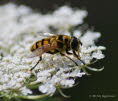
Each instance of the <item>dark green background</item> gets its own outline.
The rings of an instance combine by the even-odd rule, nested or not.
[[[1,0],[0,3],[1,4],[3,4],[10,1],[16,3],[20,5],[21,4],[27,5],[38,11],[42,12],[43,13],[50,12],[59,7],[65,4],[69,5],[72,7],[77,7],[86,9],[88,12],[88,17],[84,20],[86,21],[84,22],[89,24],[89,28],[94,28],[94,31],[97,31],[102,33],[102,37],[101,38],[97,44],[100,45],[106,46],[108,48],[107,49],[104,53],[106,57],[101,61],[100,61],[93,66],[96,67],[104,66],[105,68],[102,72],[98,72],[94,73],[93,72],[91,76],[85,76],[82,78],[78,79],[79,83],[80,81],[79,85],[65,91],[64,91],[67,95],[71,95],[72,97],[68,99],[62,98],[64,97],[58,96],[58,97],[61,97],[61,100],[70,101],[118,101],[118,56],[118,36],[117,38],[118,30],[118,4],[117,6],[118,3],[113,0]],[[108,98],[101,97],[107,95],[113,95],[116,97],[106,97]],[[55,97],[57,97],[57,96],[56,94]]]

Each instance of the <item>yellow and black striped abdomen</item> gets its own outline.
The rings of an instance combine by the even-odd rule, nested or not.
[[[31,48],[31,50],[32,52],[38,48],[42,47],[42,46],[50,44],[49,45],[51,46],[49,47],[53,47],[55,45],[56,45],[55,48],[52,49],[50,48],[48,52],[47,50],[47,53],[56,54],[54,53],[65,51],[68,47],[69,49],[70,43],[71,36],[70,38],[70,36],[62,35],[57,35],[53,36],[46,38],[43,39],[38,41],[34,44],[33,45]]]
[[[50,39],[48,38],[44,39],[43,39],[36,42],[32,45],[30,50],[33,52],[34,51],[38,48],[43,47],[41,46],[46,45],[50,43]]]

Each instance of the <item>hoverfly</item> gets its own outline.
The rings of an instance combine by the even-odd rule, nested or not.
[[[43,39],[36,42],[32,45],[30,50],[31,50],[32,53],[30,57],[34,57],[39,56],[39,59],[35,66],[33,66],[30,70],[32,71],[38,64],[42,59],[42,54],[45,53],[53,54],[60,53],[60,55],[65,56],[68,58],[78,66],[78,65],[75,61],[65,54],[64,55],[65,51],[68,55],[72,55],[78,59],[84,64],[85,64],[80,58],[80,54],[79,56],[80,50],[80,45],[82,45],[82,42],[81,44],[80,40],[73,36],[71,37],[72,36],[62,35],[53,35],[55,36],[51,36]],[[69,52],[71,49],[72,53]]]

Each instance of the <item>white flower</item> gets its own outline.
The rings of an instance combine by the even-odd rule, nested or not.
[[[98,51],[93,53],[92,56],[93,58],[100,59],[104,58],[104,56],[100,50]]]
[[[82,33],[81,32],[80,30],[75,30],[73,33],[74,36],[78,38],[80,38]]]
[[[50,84],[46,83],[46,84],[39,86],[39,90],[43,93],[46,93],[52,95],[56,90],[55,86],[52,84]]]
[[[63,86],[68,87],[72,87],[74,85],[75,81],[71,79],[72,80],[61,80],[60,84]]]
[[[27,87],[23,87],[19,89],[23,95],[33,94],[32,93],[32,91],[31,90],[26,88]]]
[[[66,57],[64,57],[59,54],[53,54],[55,55],[47,54],[43,54],[42,59],[33,72],[29,71],[37,62],[39,58],[38,57],[34,58],[28,58],[30,54],[30,46],[38,40],[40,40],[48,36],[52,36],[53,34],[49,34],[55,32],[54,34],[62,34],[68,35],[73,34],[75,37],[79,38],[83,45],[80,48],[80,54],[81,60],[85,62],[85,64],[89,64],[95,58],[96,60],[104,58],[104,56],[101,51],[105,49],[105,47],[103,46],[96,46],[95,44],[96,40],[102,35],[98,32],[93,32],[88,30],[85,34],[81,34],[81,30],[77,29],[74,29],[72,34],[69,32],[69,29],[83,23],[83,19],[87,16],[87,12],[85,10],[81,10],[77,9],[75,10],[70,7],[66,6],[63,6],[59,8],[52,13],[43,15],[44,14],[33,12],[33,10],[32,9],[22,5],[18,6],[14,4],[9,3],[0,7],[0,62],[0,89],[1,93],[0,94],[7,94],[4,96],[11,97],[10,94],[12,94],[12,96],[24,95],[26,96],[33,93],[30,88],[26,87],[29,86],[37,84],[40,84],[38,88],[40,92],[48,94],[52,96],[55,92],[57,88],[64,88],[73,87],[75,83],[75,78],[80,77],[81,77],[86,74],[86,73],[83,68],[85,68],[83,64],[77,59],[74,56],[70,55],[69,57],[73,59],[76,63],[77,61],[78,66],[77,66],[70,60]]]
[[[88,31],[84,34],[85,35],[81,37],[81,43],[82,41],[83,45],[87,46],[96,44],[95,43],[95,41],[102,35],[98,32],[94,32]]]

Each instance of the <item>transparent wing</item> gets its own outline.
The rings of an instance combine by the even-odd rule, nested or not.
[[[37,33],[44,38],[45,37],[55,36],[57,34],[45,33]]]
[[[42,50],[43,49],[38,49],[40,48],[37,49],[31,53],[28,57],[29,58],[31,58],[39,56]]]
[[[31,58],[35,57],[40,56],[44,53],[49,52],[47,51],[54,50],[56,47],[57,49],[57,44],[52,44],[54,45],[46,44],[48,45],[43,45],[43,46],[38,48],[30,54],[29,58]]]
[[[46,36],[55,36],[57,34],[45,33],[43,34]]]

